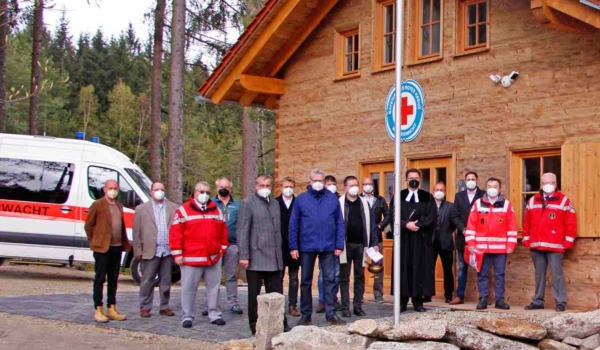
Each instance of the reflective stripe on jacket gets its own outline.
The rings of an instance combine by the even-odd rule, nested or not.
[[[495,203],[491,204],[487,196],[485,195],[474,203],[469,216],[465,237],[466,242],[469,247],[474,247],[480,250],[484,253],[501,254],[507,253],[507,249],[515,250],[517,243],[517,224],[513,207],[509,201],[499,196]]]

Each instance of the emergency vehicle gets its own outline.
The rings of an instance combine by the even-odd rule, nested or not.
[[[151,181],[137,165],[121,152],[99,143],[99,139],[91,138],[97,142],[86,141],[80,132],[77,139],[68,139],[40,136],[0,134],[0,263],[7,259],[35,259],[67,262],[72,265],[73,261],[94,263],[93,253],[90,249],[84,227],[90,206],[103,195],[103,184],[110,179],[117,180],[120,189],[118,199],[123,205],[128,238],[131,242],[135,206],[150,200]],[[138,283],[141,279],[141,270],[139,262],[133,258],[133,251],[122,255],[122,269],[130,267],[134,281]],[[179,269],[175,266],[173,276],[174,283],[180,279]]]

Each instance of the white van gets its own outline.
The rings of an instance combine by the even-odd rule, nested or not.
[[[106,180],[111,179],[118,181],[120,189],[118,199],[124,206],[124,214],[128,239],[132,241],[132,230],[135,206],[150,200],[151,181],[138,166],[122,153],[102,144],[83,140],[23,135],[0,134],[0,259],[17,258],[66,261],[71,264],[75,261],[94,263],[93,253],[90,249],[84,227],[89,209],[93,202],[103,196],[103,186]],[[131,268],[133,278],[138,284],[141,278],[139,263],[133,257],[133,252],[123,254],[122,268]],[[173,277],[174,283],[180,279],[179,269],[175,267]]]

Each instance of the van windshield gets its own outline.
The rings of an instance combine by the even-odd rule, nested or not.
[[[147,196],[150,200],[151,197],[150,192],[152,186],[152,182],[151,181],[142,171],[134,169],[129,168],[125,168],[126,172],[130,175],[135,182],[142,190]]]

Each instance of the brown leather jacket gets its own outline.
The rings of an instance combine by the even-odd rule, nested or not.
[[[89,209],[89,213],[84,228],[86,232],[91,250],[98,253],[105,253],[109,250],[111,239],[111,220],[110,209],[108,201],[103,196],[103,198],[96,200]],[[132,249],[127,237],[124,219],[122,219],[122,238],[123,250],[127,252]],[[116,203],[123,216],[123,205],[116,200]]]

